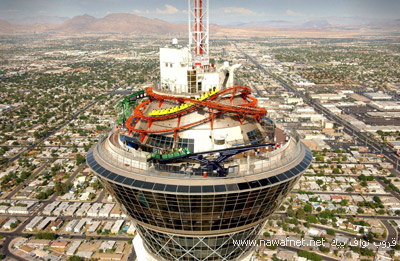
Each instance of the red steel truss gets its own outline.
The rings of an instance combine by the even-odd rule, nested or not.
[[[164,133],[174,133],[174,137],[176,138],[178,131],[182,130],[211,121],[211,126],[213,129],[213,120],[220,115],[228,112],[236,114],[241,125],[247,115],[255,117],[259,121],[261,117],[266,115],[267,111],[263,108],[257,106],[257,99],[251,96],[250,97],[251,89],[248,87],[240,86],[236,86],[221,91],[210,97],[206,100],[201,101],[186,97],[179,97],[171,95],[157,93],[153,92],[152,88],[148,88],[145,92],[150,99],[138,105],[133,113],[126,122],[126,126],[130,132],[136,132],[141,134],[141,142],[143,142],[147,134]],[[154,100],[159,100],[159,108],[165,100],[171,100],[189,103],[194,103],[195,105],[175,113],[164,115],[156,115],[152,116],[144,115],[143,111],[147,108],[148,104]],[[201,120],[180,127],[180,117],[200,107],[207,107],[210,115]],[[176,127],[162,130],[148,130],[151,128],[153,121],[160,121],[169,119],[178,118],[178,123]],[[239,93],[245,103],[239,105],[225,104],[215,101],[217,97],[226,96],[222,99],[229,99],[230,103],[232,103],[233,97]],[[148,121],[148,129],[136,129],[136,125],[142,118]],[[136,121],[132,126],[132,122],[136,117]],[[232,95],[225,95],[230,93]]]

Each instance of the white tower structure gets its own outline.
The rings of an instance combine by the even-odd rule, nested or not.
[[[189,6],[188,17],[189,15],[189,44],[187,48],[179,45],[176,39],[173,40],[171,45],[160,49],[160,66],[161,76],[160,89],[171,93],[182,94],[200,95],[202,93],[207,92],[215,87],[221,89],[233,87],[234,83],[234,70],[241,66],[236,65],[231,67],[226,63],[218,68],[213,64],[210,63],[209,42],[209,0],[188,0]]]

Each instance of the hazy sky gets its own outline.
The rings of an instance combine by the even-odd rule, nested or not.
[[[210,22],[221,24],[236,22],[245,22],[271,20],[297,20],[316,19],[326,17],[353,17],[379,19],[400,19],[400,0],[253,0],[249,1],[237,0],[210,0]],[[188,0],[76,0],[0,0],[0,19],[7,19],[37,16],[53,16],[72,17],[77,15],[88,14],[97,17],[103,17],[110,13],[133,13],[153,18],[157,18],[174,22],[186,22]]]

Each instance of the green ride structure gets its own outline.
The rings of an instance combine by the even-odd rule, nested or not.
[[[139,104],[138,101],[147,97],[147,96],[144,90],[139,90],[125,97],[124,98],[124,99],[119,102],[118,107],[118,112],[119,118],[117,124],[125,123],[131,115],[136,106]]]

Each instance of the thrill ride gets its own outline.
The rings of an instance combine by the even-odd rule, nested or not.
[[[146,94],[144,90],[140,90],[138,91],[133,93],[125,97],[124,98],[124,99],[119,102],[118,107],[118,114],[119,118],[117,124],[125,123],[133,111],[136,106],[138,105],[138,101],[146,97]]]
[[[148,98],[143,102],[136,105],[131,116],[126,121],[125,126],[129,131],[129,135],[134,132],[140,134],[140,141],[142,147],[147,134],[173,134],[174,140],[177,140],[178,132],[185,131],[196,126],[210,122],[211,130],[213,130],[214,120],[225,114],[235,114],[240,125],[245,121],[247,117],[251,117],[260,123],[261,119],[266,115],[267,111],[263,108],[257,106],[257,99],[251,96],[251,88],[242,86],[236,86],[219,91],[216,87],[197,98],[172,95],[154,91],[151,86],[138,96]],[[196,162],[200,165],[200,169],[216,171],[221,178],[227,176],[227,170],[222,163],[229,158],[241,153],[262,148],[275,146],[275,143],[265,143],[257,141],[245,145],[210,151],[193,152],[185,148],[167,150],[165,153],[161,153],[159,149],[148,155],[147,161],[159,165],[176,164],[182,162]],[[194,120],[187,124],[181,125],[181,117],[187,116],[198,111],[204,111],[209,112],[200,119]],[[153,122],[171,122],[177,119],[177,126],[161,129],[152,129]],[[166,102],[173,104],[181,104],[171,107],[161,109],[162,105]],[[147,122],[147,126],[139,128],[137,126],[139,122]],[[158,104],[158,109],[147,109],[154,103]],[[234,101],[235,97],[243,102]],[[168,124],[157,124],[165,126]]]
[[[152,88],[149,88],[144,92],[148,100],[136,106],[133,113],[126,122],[126,127],[130,133],[135,132],[141,134],[141,142],[145,140],[146,135],[160,133],[174,133],[175,140],[178,132],[207,122],[211,122],[211,129],[213,129],[213,120],[217,117],[228,112],[236,114],[238,120],[241,125],[247,116],[253,116],[258,122],[268,112],[263,108],[257,106],[257,98],[250,96],[251,90],[249,87],[237,86],[217,92],[211,89],[211,94],[207,93],[199,99],[182,96],[177,96],[164,94],[153,92]],[[154,111],[146,115],[144,112],[149,104],[157,99],[160,109],[165,100],[171,101],[180,102],[185,109],[176,110],[171,113],[155,114]],[[180,119],[182,116],[200,108],[204,108],[208,109],[209,116],[197,121],[181,126],[180,125]],[[178,123],[176,127],[159,130],[150,130],[153,122],[158,121],[168,120],[174,118],[178,118]],[[136,124],[142,119],[148,121],[148,129],[137,129]],[[235,95],[240,95],[244,103],[235,105],[231,103]]]

